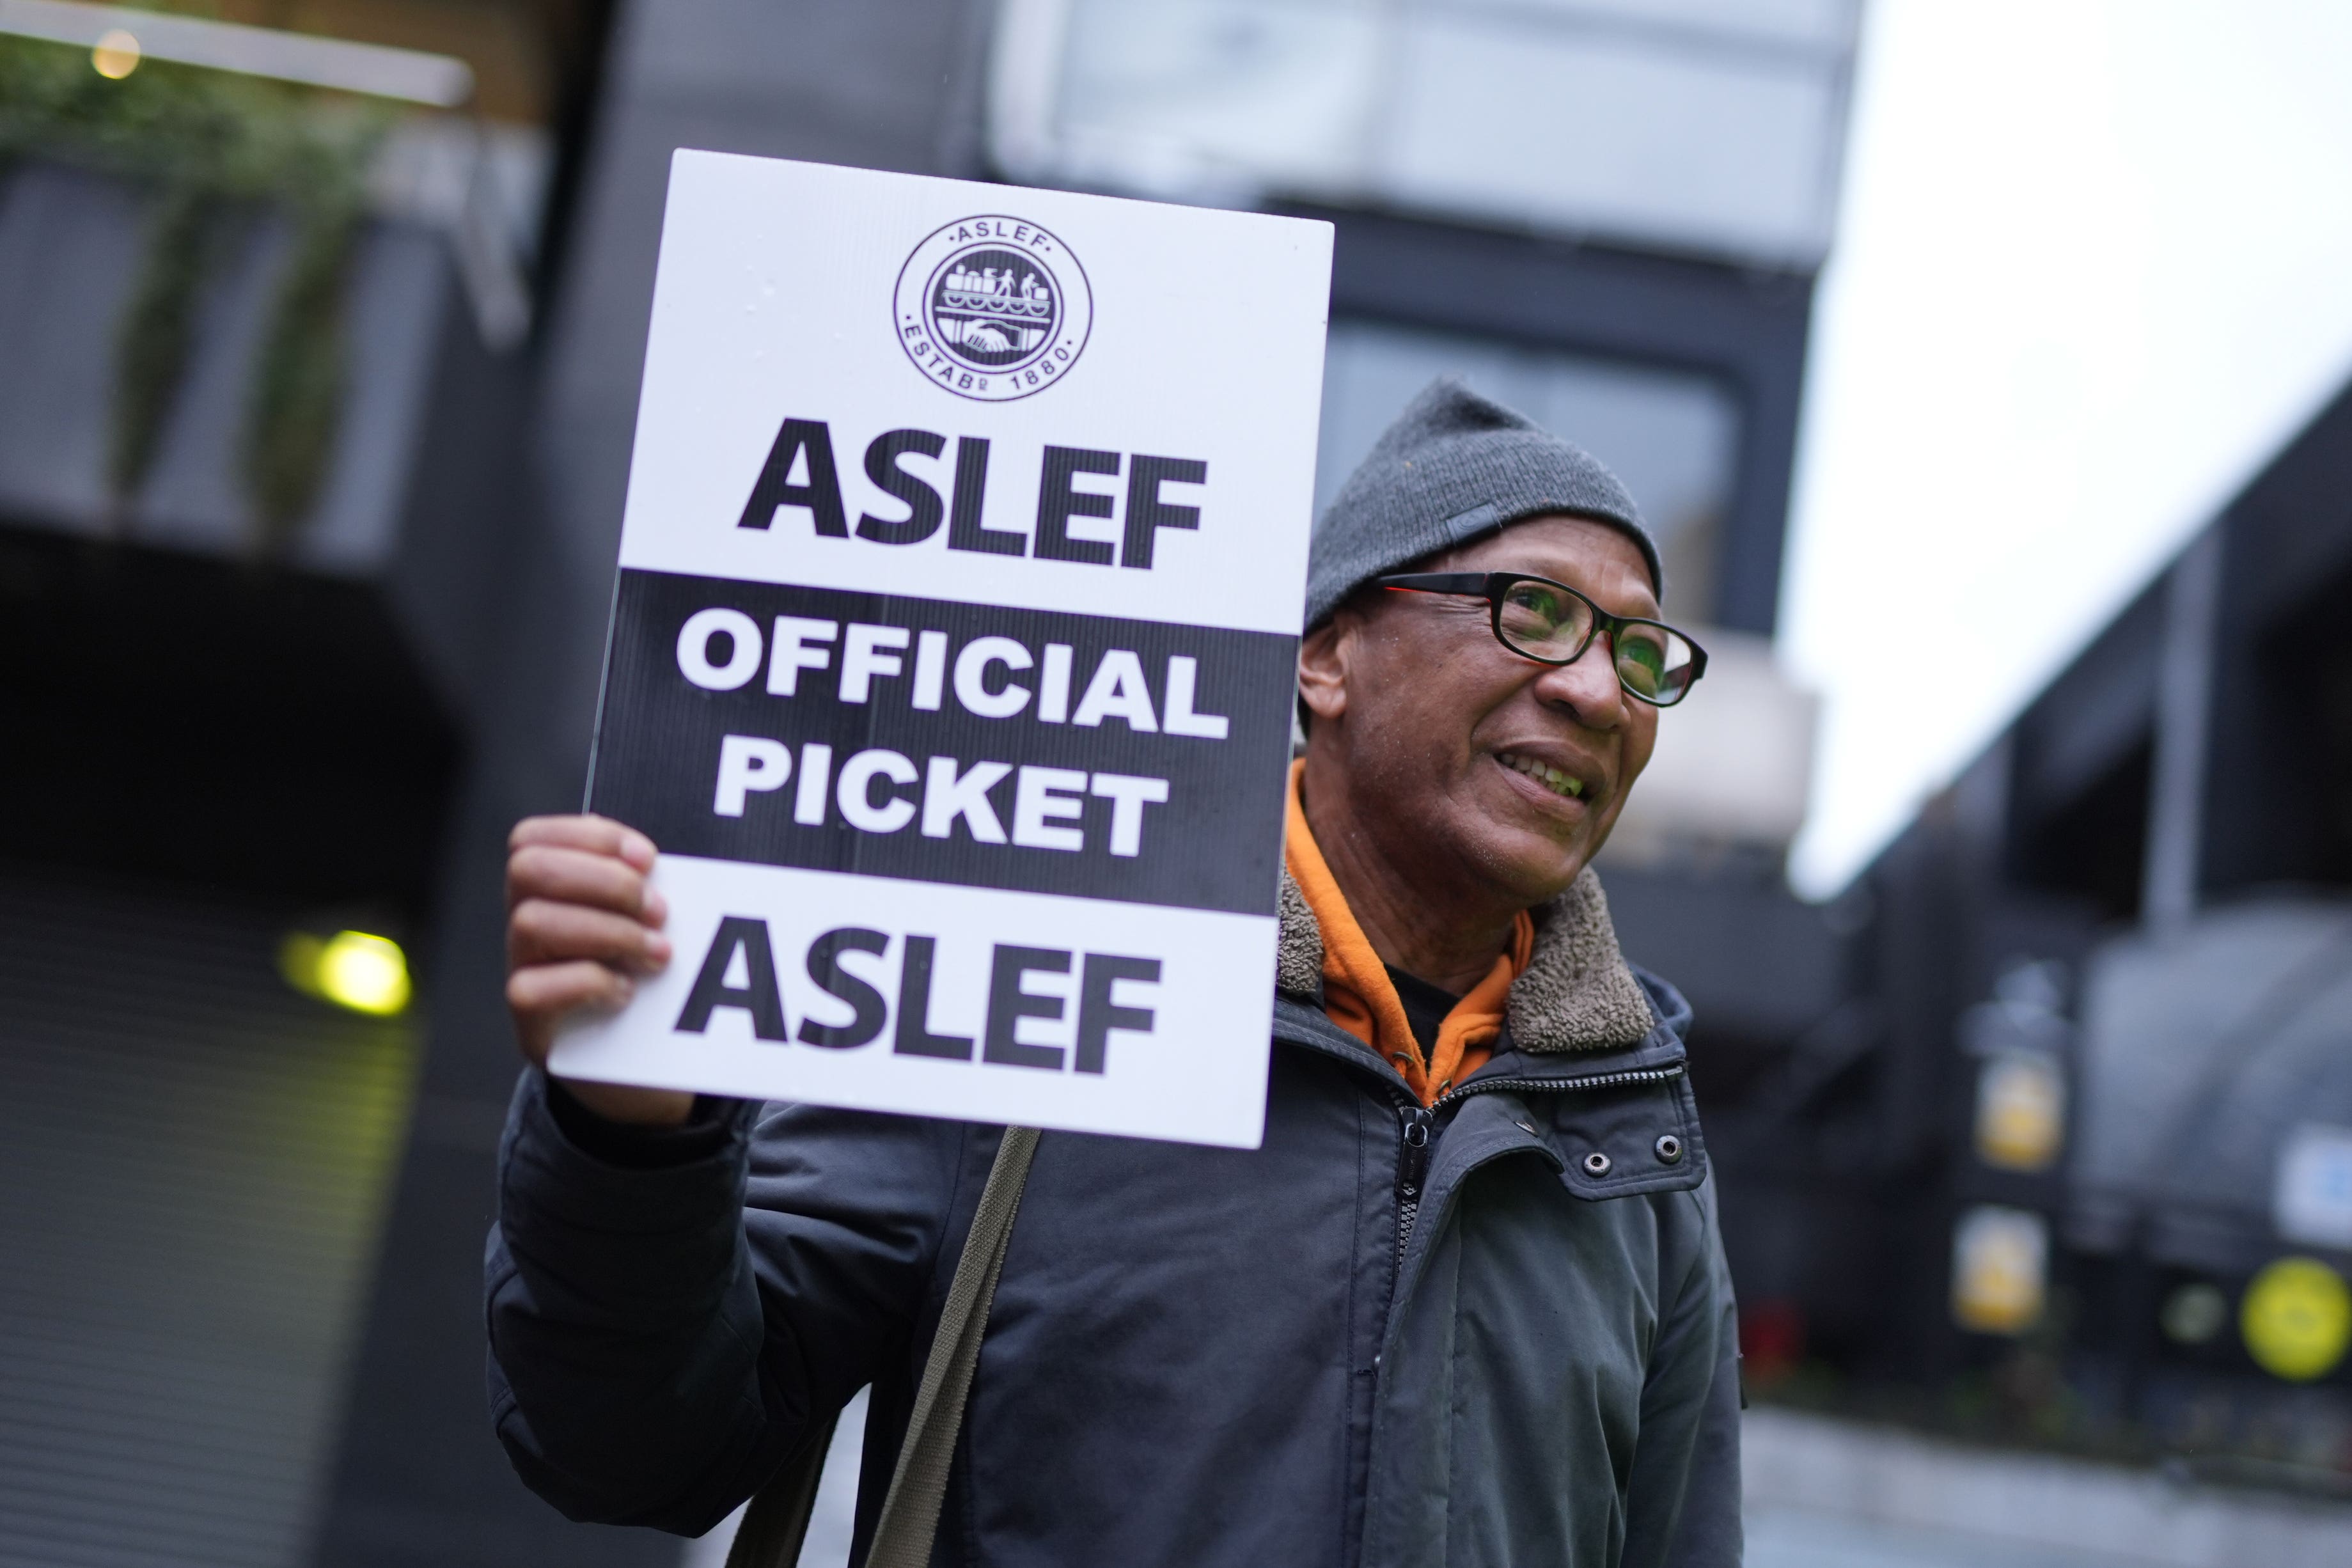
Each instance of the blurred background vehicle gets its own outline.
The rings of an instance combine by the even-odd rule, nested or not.
[[[1338,229],[1318,491],[1323,498],[1429,376],[1453,371],[1595,449],[1630,482],[1664,541],[1671,608],[1711,649],[1709,679],[1672,719],[1602,868],[1628,952],[1684,985],[1744,1318],[1757,1563],[2322,1561],[2352,1548],[2352,394],[2325,407],[1838,897],[1800,900],[1785,872],[1812,792],[1817,704],[1774,652],[1816,289],[1836,231],[1862,13],[1857,0],[230,0],[164,13],[0,1],[0,1563],[674,1563],[669,1537],[566,1525],[518,1485],[488,1433],[479,1373],[478,1253],[512,1061],[499,995],[499,858],[514,817],[575,803],[593,700],[669,151],[689,146],[1314,215]]]

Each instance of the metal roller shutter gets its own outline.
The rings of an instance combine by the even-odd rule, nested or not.
[[[336,1424],[336,1405],[411,1091],[415,1052],[411,1025],[341,1013],[289,991],[276,975],[274,953],[285,923],[268,910],[24,879],[0,880],[0,1565],[277,1565],[301,1562]]]

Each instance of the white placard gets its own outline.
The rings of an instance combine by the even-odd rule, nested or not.
[[[682,963],[646,986],[632,1012],[660,1023],[665,1084],[736,1097],[775,1098],[778,1070],[790,1071],[793,1099],[884,1110],[1255,1147],[1261,1138],[1268,1035],[1263,1005],[1244,1029],[1232,1026],[1232,998],[1273,994],[1274,922],[1259,917],[963,888],[675,856],[663,859],[657,881],[678,911],[671,922],[681,952],[710,953],[724,910],[771,911],[722,950],[716,970],[737,989],[765,988],[752,965],[767,964],[777,990],[779,1030],[828,1026],[856,1044],[835,1047],[761,1038],[754,1008],[716,1006],[701,1031],[671,1031],[691,999],[699,966]],[[642,1063],[643,1032],[627,1015],[579,1030],[564,1042],[564,1071],[588,1078],[626,1078]],[[811,979],[810,948],[829,933],[846,930],[869,938],[857,947],[834,943],[830,991]],[[1157,980],[1129,978],[1146,963],[1157,967]]]
[[[567,1076],[1248,1147],[1262,1132],[1283,791],[1308,530],[1331,237],[1324,224],[681,151],[671,173],[589,804],[655,837],[678,959],[621,1015],[568,1032],[551,1063]]]

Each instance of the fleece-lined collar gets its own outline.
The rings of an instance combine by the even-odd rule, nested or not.
[[[1328,1019],[1388,1060],[1423,1105],[1430,1105],[1487,1062],[1504,1028],[1509,989],[1530,962],[1534,939],[1533,922],[1524,910],[1515,916],[1506,948],[1484,976],[1454,1004],[1426,1047],[1416,1037],[1387,968],[1357,921],[1306,819],[1301,794],[1304,763],[1293,762],[1286,814],[1285,868],[1318,929],[1322,965],[1320,1004]]]
[[[1559,1053],[1630,1047],[1644,1038],[1658,1021],[1648,997],[1622,956],[1598,875],[1588,867],[1557,900],[1532,912],[1536,932],[1528,963],[1509,990],[1506,1021],[1511,1047],[1524,1053]],[[1286,868],[1282,875],[1278,900],[1277,992],[1313,1004],[1321,993],[1324,953],[1322,935],[1302,890]]]

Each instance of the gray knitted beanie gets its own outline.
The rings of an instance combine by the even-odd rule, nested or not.
[[[1449,376],[1428,386],[1384,433],[1316,525],[1311,541],[1305,628],[1311,630],[1370,579],[1538,514],[1569,513],[1612,523],[1640,545],[1660,597],[1665,584],[1659,552],[1630,495],[1619,480],[1589,454]]]

